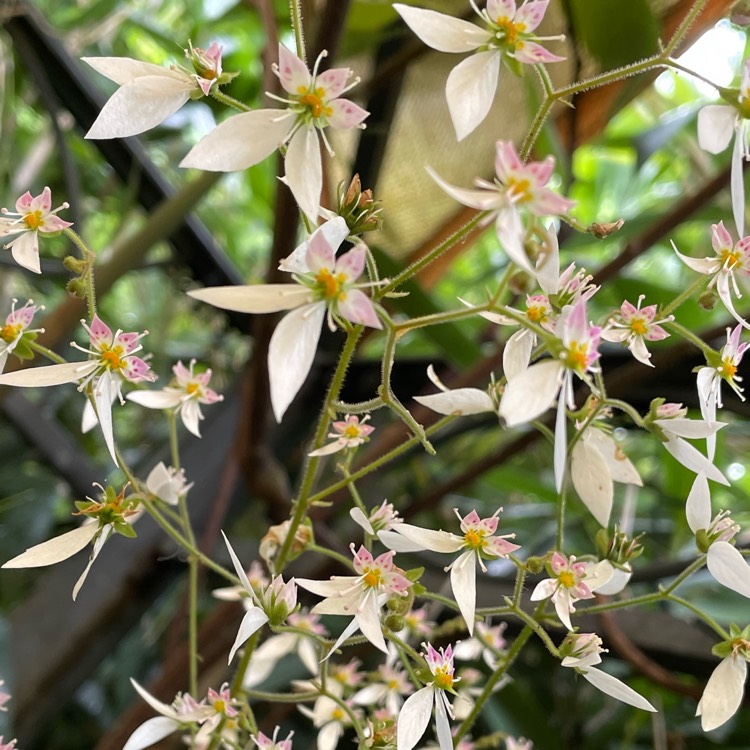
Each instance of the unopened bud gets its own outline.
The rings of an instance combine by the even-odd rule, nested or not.
[[[714,309],[717,301],[717,296],[712,290],[708,290],[703,292],[698,299],[698,303],[703,310],[709,311]]]
[[[66,288],[69,293],[79,298],[84,299],[87,293],[86,287],[83,281],[79,278],[75,278],[68,281]]]
[[[340,183],[338,190],[338,200],[337,213],[345,219],[351,235],[360,235],[366,232],[379,229],[382,223],[380,203],[374,199],[371,189],[362,190],[359,174],[355,174],[347,187],[344,183]]]
[[[621,218],[614,222],[602,223],[594,222],[589,226],[587,231],[599,239],[603,239],[618,231],[624,224],[624,219]]]
[[[525,566],[529,573],[536,574],[541,573],[544,569],[545,565],[545,561],[543,557],[531,556],[525,561]]]
[[[66,256],[63,260],[63,264],[65,268],[74,273],[79,275],[83,273],[86,269],[86,262],[80,259],[73,256]]]
[[[526,273],[522,271],[519,271],[511,276],[509,283],[509,288],[514,294],[521,295],[528,294],[533,288],[531,277]]]

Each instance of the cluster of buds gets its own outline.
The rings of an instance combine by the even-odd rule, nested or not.
[[[337,191],[337,208],[336,213],[345,220],[350,234],[355,236],[379,229],[382,224],[381,212],[382,208],[380,201],[375,200],[371,189],[362,190],[359,174],[355,174],[348,186],[343,181],[339,185]]]
[[[259,553],[271,571],[275,570],[275,560],[289,533],[290,521],[287,520],[280,524],[271,526],[266,534],[261,540],[259,547]],[[293,560],[306,550],[309,545],[314,542],[313,531],[310,522],[299,524],[295,532],[294,538],[289,549],[288,561]]]
[[[625,533],[616,528],[614,533],[605,528],[601,528],[596,536],[596,547],[599,560],[609,560],[615,567],[623,567],[641,555],[644,550],[640,541],[642,533],[635,537],[630,537]]]

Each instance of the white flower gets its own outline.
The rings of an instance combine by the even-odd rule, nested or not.
[[[449,415],[453,414],[470,415],[496,411],[496,407],[488,392],[475,388],[468,388],[448,389],[438,377],[432,365],[428,365],[427,373],[429,378],[443,393],[421,396],[415,396],[414,400],[440,414]]]
[[[486,573],[486,567],[482,558],[506,558],[520,547],[506,539],[514,538],[515,534],[496,536],[501,507],[491,517],[481,518],[475,509],[462,518],[456,510],[463,536],[440,530],[426,529],[403,523],[395,527],[397,534],[427,550],[444,553],[462,552],[445,570],[451,572],[451,585],[454,597],[468,628],[469,633],[473,635],[476,603],[476,563]],[[383,543],[388,544],[388,538]]]
[[[334,431],[327,436],[335,439],[333,442],[309,453],[308,456],[322,456],[348,449],[355,448],[369,440],[369,436],[375,428],[365,424],[371,418],[368,413],[361,421],[357,415],[346,414],[343,421],[336,421],[332,424]]]
[[[160,391],[135,391],[128,394],[127,399],[148,408],[159,409],[174,409],[179,413],[186,428],[190,432],[197,437],[201,438],[199,425],[204,416],[199,408],[201,404],[209,405],[224,399],[208,386],[213,372],[209,369],[201,373],[194,373],[195,360],[191,360],[189,369],[180,361],[172,368],[175,376],[173,384]]]
[[[613,438],[605,432],[593,425],[587,428],[573,447],[571,454],[571,480],[580,498],[598,522],[604,527],[608,525],[611,512],[614,492],[613,481],[642,486],[642,481],[636,469]]]
[[[732,291],[739,300],[742,296],[737,279],[739,277],[746,279],[750,276],[750,237],[743,237],[735,244],[730,234],[721,222],[712,225],[712,246],[716,254],[715,257],[697,258],[681,255],[672,242],[673,248],[681,260],[693,270],[703,274],[713,276],[708,286],[709,289],[715,286],[720,299],[732,316],[745,328],[750,328],[749,324],[736,312],[732,299]]]
[[[365,269],[366,247],[360,244],[337,258],[335,250],[347,236],[348,229],[344,220],[340,217],[319,227],[301,247],[281,266],[283,270],[294,270],[297,283],[244,286],[213,287],[189,292],[192,297],[224,309],[248,313],[266,313],[290,310],[277,326],[270,340],[268,361],[271,401],[276,420],[280,421],[305,380],[312,365],[321,331],[323,321],[327,313],[329,328],[335,329],[335,318],[342,318],[351,322],[377,328],[382,327],[371,301],[354,283]]]
[[[6,318],[5,323],[0,329],[0,374],[2,374],[9,355],[20,346],[17,356],[23,355],[25,359],[33,353],[25,351],[23,341],[25,335],[30,341],[36,338],[36,334],[44,332],[44,329],[28,329],[36,312],[45,308],[34,305],[30,299],[23,307],[16,309],[17,300],[13,298],[11,311]]]
[[[27,191],[17,201],[15,214],[4,208],[0,209],[0,238],[19,233],[19,236],[3,247],[9,248],[15,261],[21,266],[36,273],[41,273],[38,243],[39,233],[53,235],[72,225],[56,216],[57,212],[68,207],[67,202],[52,211],[51,192],[49,187],[45,187],[39,196],[33,196]]]
[[[347,68],[335,68],[318,74],[318,67],[326,52],[321,53],[311,74],[304,63],[284,46],[279,44],[279,64],[273,68],[289,98],[279,100],[288,105],[288,110],[266,109],[237,114],[222,123],[195,146],[179,166],[224,172],[246,169],[262,161],[283,144],[288,143],[285,158],[285,181],[303,212],[313,221],[317,219],[323,182],[319,136],[319,132],[330,153],[332,152],[322,131],[329,125],[340,130],[360,127],[369,113],[341,95],[358,83],[359,78],[346,85],[353,72]]]
[[[81,59],[101,74],[118,84],[120,88],[110,97],[85,137],[92,139],[106,139],[126,137],[139,134],[157,126],[180,108],[190,99],[209,94],[210,90],[222,77],[221,46],[215,42],[205,51],[191,47],[185,51],[197,72],[192,73],[174,64],[168,68],[130,58],[110,57],[85,57]]]
[[[299,578],[297,582],[299,586],[320,596],[327,597],[313,608],[312,613],[354,616],[352,622],[347,626],[329,652],[329,656],[349,637],[358,630],[374,645],[384,653],[388,652],[380,623],[380,609],[390,596],[405,596],[412,584],[393,563],[394,551],[383,553],[376,558],[362,545],[356,553],[352,544],[353,564],[357,576],[333,576],[327,581]]]
[[[726,105],[708,105],[699,110],[697,125],[699,146],[710,153],[719,153],[728,147],[734,132],[735,142],[732,157],[730,179],[734,219],[739,236],[744,235],[744,218],[745,208],[742,160],[750,158],[750,148],[748,141],[750,134],[747,116],[750,105],[750,57],[744,63],[737,101]]]
[[[657,341],[662,340],[670,335],[658,324],[673,320],[673,315],[655,322],[657,306],[652,304],[641,309],[641,304],[646,295],[640,295],[636,307],[626,300],[621,305],[620,312],[612,317],[607,327],[602,330],[601,337],[607,341],[627,343],[629,349],[637,360],[649,366],[653,366],[650,361],[651,355],[646,346],[646,341]]]
[[[488,28],[483,29],[469,22],[430,10],[421,9],[397,3],[392,5],[412,30],[425,44],[439,51],[453,53],[476,52],[456,66],[449,75],[446,86],[446,98],[458,140],[465,138],[484,120],[492,104],[498,83],[503,56],[515,63],[535,64],[561,61],[565,58],[553,54],[537,43],[545,39],[533,33],[542,21],[548,5],[548,0],[525,1],[517,9],[515,0],[488,0],[486,10],[480,10],[472,0],[471,5]],[[565,37],[547,37],[558,40]]]
[[[733,716],[741,705],[747,672],[747,662],[750,657],[750,644],[745,638],[738,636],[731,644],[731,653],[723,659],[713,672],[706,685],[695,714],[701,717],[701,726],[704,731],[710,731],[721,726]]]
[[[404,704],[398,716],[397,750],[412,750],[422,737],[429,723],[434,703],[437,735],[440,750],[452,750],[453,746],[449,717],[453,718],[452,709],[445,692],[454,692],[454,684],[458,681],[454,676],[453,652],[451,645],[436,651],[431,644],[424,644],[427,649],[426,658],[428,666],[434,678],[432,682],[409,697]]]
[[[159,462],[150,472],[146,480],[146,488],[155,496],[170,505],[177,505],[180,497],[185,495],[194,484],[187,484],[184,469],[177,470],[173,467],[167,467],[163,462]]]
[[[562,666],[573,668],[591,684],[599,690],[612,697],[631,706],[652,712],[657,712],[653,705],[638,693],[618,679],[594,666],[602,661],[599,654],[606,651],[602,646],[602,640],[594,633],[577,633],[568,635],[560,649],[562,654],[566,654],[562,661]]]
[[[351,718],[338,702],[327,696],[320,696],[315,702],[312,710],[303,705],[298,706],[300,712],[312,720],[315,727],[319,729],[317,740],[317,750],[336,750],[339,741],[346,727],[351,725]],[[346,705],[350,705],[349,700]]]

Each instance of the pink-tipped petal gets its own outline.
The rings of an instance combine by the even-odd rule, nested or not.
[[[339,311],[344,318],[355,324],[364,325],[377,329],[382,329],[382,324],[369,297],[360,290],[356,289],[351,289],[345,293],[344,299],[340,300],[338,304]]]
[[[337,68],[327,70],[319,74],[316,79],[316,89],[323,88],[324,92],[321,98],[325,100],[332,100],[338,98],[343,92],[347,85],[348,79],[352,76],[352,71],[348,68]]]
[[[565,57],[554,54],[541,45],[537,43],[529,41],[518,42],[514,55],[519,62],[527,64],[551,63],[565,61]]]
[[[333,127],[339,129],[347,129],[359,126],[369,115],[369,112],[348,99],[336,99],[329,103],[330,113],[327,117],[329,124]]]
[[[297,95],[307,91],[312,81],[310,73],[304,62],[282,44],[279,44],[279,60],[277,72],[281,85],[287,92]]]
[[[547,10],[549,0],[532,0],[531,2],[527,2],[518,8],[513,19],[514,23],[525,25],[524,32],[530,32],[535,30],[542,21]]]

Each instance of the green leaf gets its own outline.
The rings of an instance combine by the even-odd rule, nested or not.
[[[576,36],[599,62],[604,70],[619,67],[656,53],[658,46],[658,23],[646,0],[571,0],[570,5],[571,17]]]

